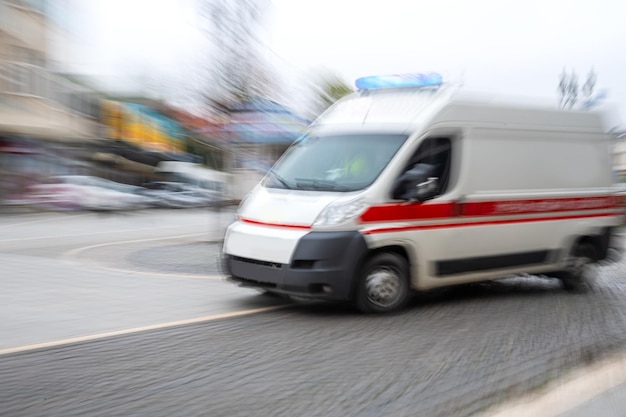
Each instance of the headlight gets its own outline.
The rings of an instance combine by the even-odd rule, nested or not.
[[[331,203],[322,210],[312,225],[317,226],[327,226],[336,225],[347,221],[353,219],[358,216],[367,208],[367,204],[360,198],[348,201],[336,201]]]

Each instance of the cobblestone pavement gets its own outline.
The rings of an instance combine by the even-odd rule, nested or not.
[[[576,295],[564,292],[557,281],[534,278],[518,278],[433,292],[417,297],[409,309],[397,314],[384,316],[361,316],[348,307],[324,304],[299,305],[285,310],[196,324],[35,351],[0,356],[0,416],[430,416],[471,416],[497,403],[536,388],[571,369],[626,346],[626,263],[604,267],[593,293]],[[137,268],[155,268],[154,259],[168,260],[166,256],[150,256],[178,249],[193,254],[203,243],[188,244],[165,241],[156,246],[126,249],[129,259],[121,259],[124,267],[134,263]],[[208,263],[200,267],[197,252],[186,272],[211,268]],[[94,251],[84,256],[103,255]]]
[[[523,277],[435,291],[417,297],[408,309],[390,316],[363,316],[346,306],[317,303],[297,305],[282,310],[163,329],[0,356],[0,416],[359,416],[474,416],[490,407],[545,385],[550,380],[626,346],[626,261],[602,268],[593,293],[573,295],[562,290],[557,280]],[[102,244],[80,250],[73,261],[120,270],[151,273],[172,273],[199,277],[219,273],[219,242],[186,238],[161,238],[150,241]],[[180,285],[180,280],[162,280],[159,285]]]

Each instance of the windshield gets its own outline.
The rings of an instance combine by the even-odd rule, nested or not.
[[[326,191],[354,191],[362,189],[373,183],[408,137],[406,135],[392,134],[366,134],[319,135],[311,134],[303,137],[291,146],[268,174],[265,179],[263,185],[270,188],[275,188]]]

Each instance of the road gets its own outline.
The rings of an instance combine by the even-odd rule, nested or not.
[[[573,370],[626,347],[626,263],[602,267],[593,293],[576,295],[563,292],[558,281],[531,277],[515,277],[500,281],[433,292],[416,297],[408,309],[394,315],[364,316],[347,306],[320,303],[296,304],[232,286],[220,279],[217,259],[222,228],[233,217],[230,212],[219,215],[203,210],[136,212],[127,215],[69,214],[40,214],[0,217],[0,318],[0,416],[478,416],[493,406],[539,388]]]
[[[97,214],[46,214],[23,216],[5,216],[0,219],[0,262],[2,266],[2,290],[0,294],[0,316],[5,319],[0,327],[0,350],[56,340],[172,322],[242,310],[268,305],[267,301],[249,302],[251,293],[224,284],[219,274],[217,247],[225,226],[233,218],[230,212],[218,214],[207,210],[174,210],[105,215]]]

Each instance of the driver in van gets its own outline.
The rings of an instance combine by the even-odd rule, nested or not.
[[[345,161],[343,169],[343,176],[348,177],[354,179],[363,179],[367,176],[368,172],[372,165],[372,162],[368,155],[363,152],[359,152],[351,156]]]

